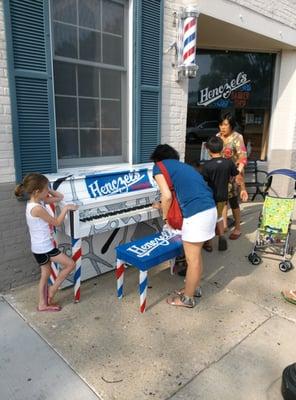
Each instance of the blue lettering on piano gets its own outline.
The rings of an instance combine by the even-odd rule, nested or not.
[[[125,171],[118,173],[113,173],[107,174],[86,176],[85,180],[88,191],[91,197],[94,198],[123,193],[130,192],[134,191],[153,187],[149,179],[148,175],[147,170],[140,170],[138,171]]]

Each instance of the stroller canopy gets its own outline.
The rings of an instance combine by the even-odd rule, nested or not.
[[[290,178],[294,179],[296,182],[296,171],[288,169],[277,169],[272,171],[267,174],[267,178],[271,177],[273,175],[284,175],[289,177]]]

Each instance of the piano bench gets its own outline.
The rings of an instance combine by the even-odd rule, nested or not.
[[[171,274],[174,263],[174,259],[182,254],[183,252],[183,246],[181,236],[174,232],[162,231],[162,232],[148,236],[144,238],[118,246],[116,249],[116,255],[117,261],[116,268],[117,290],[117,295],[120,300],[123,296],[123,288],[124,272],[127,264],[131,265],[139,270],[140,313],[145,312],[148,281],[147,276],[147,271],[165,261],[172,260],[171,265]]]

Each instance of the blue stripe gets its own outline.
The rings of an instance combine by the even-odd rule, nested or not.
[[[123,295],[123,284],[119,289],[118,287],[117,293],[118,297],[122,297]]]
[[[76,239],[72,238],[72,247],[74,247],[78,241],[79,240],[81,239]]]
[[[184,42],[184,46],[185,48],[187,44],[195,39],[195,33],[192,34],[187,38],[186,39]]]
[[[140,282],[139,288],[140,294],[142,294],[147,286],[147,276],[141,284]]]
[[[74,282],[76,282],[80,276],[81,274],[81,268],[79,268],[79,269],[75,271],[74,278]]]

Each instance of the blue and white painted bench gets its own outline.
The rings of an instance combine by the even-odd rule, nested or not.
[[[173,260],[171,263],[171,274],[174,263],[174,259],[182,254],[183,248],[181,237],[176,231],[162,231],[162,232],[148,236],[144,238],[118,246],[116,249],[117,263],[116,269],[117,287],[117,297],[122,300],[123,292],[124,271],[127,263],[140,271],[139,281],[140,303],[140,311],[141,313],[145,312],[146,306],[147,286],[148,282],[147,275],[148,270],[168,260]]]

